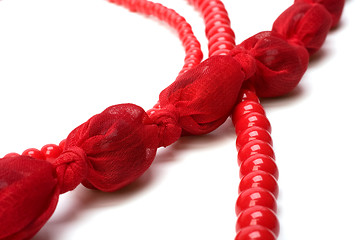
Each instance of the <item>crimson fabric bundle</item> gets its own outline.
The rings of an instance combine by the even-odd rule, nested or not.
[[[145,172],[152,163],[158,147],[170,145],[182,135],[193,135],[209,133],[221,125],[231,113],[237,101],[243,82],[252,83],[258,95],[264,97],[272,97],[287,94],[297,86],[307,67],[309,56],[318,51],[324,41],[329,30],[338,23],[344,4],[344,0],[298,0],[275,21],[272,31],[259,33],[235,47],[229,55],[212,57],[178,77],[175,82],[161,92],[158,103],[146,113],[141,107],[131,104],[122,104],[109,107],[101,113],[92,117],[69,134],[62,154],[52,161],[44,161],[25,156],[9,157],[0,159],[0,240],[30,239],[45,224],[54,211],[60,194],[74,189],[81,183],[86,187],[108,192],[115,191],[135,180]]]

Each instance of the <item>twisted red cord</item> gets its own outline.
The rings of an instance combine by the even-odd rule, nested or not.
[[[200,63],[203,57],[200,44],[199,42],[193,33],[191,26],[185,19],[175,11],[166,7],[161,4],[145,0],[139,0],[135,1],[131,0],[107,0],[110,2],[125,7],[134,12],[140,13],[149,16],[153,16],[162,21],[167,23],[170,26],[176,30],[183,45],[186,53],[183,67],[179,74],[179,75],[187,71]]]
[[[197,10],[201,12],[206,26],[205,30],[207,39],[209,40],[208,44],[209,56],[218,55],[225,55],[229,53],[235,46],[235,35],[230,25],[230,20],[228,14],[224,5],[221,0],[188,0],[189,3],[193,5]]]

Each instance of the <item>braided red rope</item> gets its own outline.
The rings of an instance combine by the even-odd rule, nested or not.
[[[326,6],[330,11],[332,19],[321,5],[315,4],[296,3],[275,22],[273,32],[263,33],[254,36],[235,48],[229,55],[213,57],[182,75],[171,85],[160,94],[160,99],[156,109],[146,114],[140,107],[129,104],[118,105],[110,107],[100,114],[96,115],[70,133],[63,147],[64,151],[58,157],[48,156],[47,161],[21,156],[8,156],[0,160],[0,176],[3,182],[0,201],[1,219],[1,239],[22,239],[31,237],[41,227],[54,211],[59,194],[73,189],[81,182],[88,187],[112,192],[133,181],[147,169],[153,160],[157,147],[169,145],[178,139],[181,134],[202,134],[212,131],[224,122],[233,108],[240,90],[242,81],[246,80],[254,85],[259,96],[277,96],[292,90],[297,84],[306,68],[307,55],[303,54],[305,49],[311,54],[317,51],[323,42],[327,32],[340,16],[343,3],[337,2],[338,7]],[[300,59],[285,61],[276,74],[276,78],[269,73],[278,67],[278,63],[265,58],[263,52],[275,47],[280,60],[285,56],[300,56]],[[314,16],[325,20],[309,28],[309,24]],[[21,215],[12,214],[22,205],[27,214]],[[296,30],[289,28],[291,21],[298,21]],[[298,10],[306,17],[294,20]],[[275,226],[267,226],[275,235],[279,232]],[[33,188],[41,190],[42,196],[37,192],[25,191]],[[242,239],[242,235],[250,233],[240,231],[236,239]],[[221,76],[224,86],[215,86]],[[238,223],[239,230],[248,226],[242,226],[245,220]],[[274,45],[269,46],[263,43],[271,41]],[[292,76],[285,72],[284,69],[291,71]],[[256,154],[250,151],[248,156]],[[286,43],[287,38],[292,45]],[[202,75],[206,71],[207,76]],[[217,106],[220,100],[221,106]]]

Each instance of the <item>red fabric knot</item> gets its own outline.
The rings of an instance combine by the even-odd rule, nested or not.
[[[241,52],[245,50],[255,58],[256,67],[256,71],[248,80],[255,88],[256,92],[259,97],[274,97],[283,95],[288,93],[296,87],[307,68],[309,57],[307,50],[302,46],[290,44],[283,36],[271,31],[264,31],[266,32],[261,32],[249,38],[233,49],[229,54],[237,56],[236,54],[239,50]],[[234,59],[238,60],[247,55],[242,54]]]
[[[283,12],[276,20],[273,25],[273,31],[276,32],[292,43],[298,44],[305,47],[311,55],[318,51],[324,42],[329,31],[331,27],[332,21],[330,13],[326,9],[323,5],[315,3],[316,4],[310,4],[301,2],[297,2]]]
[[[60,189],[61,194],[72,190],[76,188],[82,181],[86,179],[88,172],[88,164],[86,159],[86,155],[83,149],[74,145],[73,147],[65,148],[60,156],[54,160],[53,164],[55,167],[58,178],[58,182]]]
[[[152,123],[145,111],[140,107],[133,104],[120,104],[109,107],[99,114],[94,115],[90,119],[73,130],[66,139],[65,149],[73,149],[73,147],[79,147],[84,151],[88,165],[88,175],[81,183],[89,188],[93,188],[108,192],[115,191],[132,182],[144,173],[150,166],[155,156],[158,145],[158,127]],[[80,168],[84,165],[73,165]],[[75,156],[73,151],[69,156]],[[77,164],[81,164],[78,160]]]
[[[256,62],[255,58],[251,55],[250,51],[249,51],[241,46],[242,45],[238,45],[228,54],[231,56],[238,62],[240,63],[241,69],[244,72],[245,76],[245,80],[253,76],[256,71]]]
[[[179,114],[179,124],[183,130],[182,135],[191,134],[196,135],[209,133],[221,125],[229,116],[236,102],[244,78],[244,74],[239,63],[233,57],[226,55],[219,55],[211,57],[178,77],[174,82],[160,93],[159,100],[160,106],[174,106]]]
[[[158,104],[151,109],[147,111],[149,117],[159,128],[159,147],[163,146],[165,147],[173,143],[179,139],[181,135],[182,129],[179,125],[178,121],[179,117],[179,114],[176,109],[172,104],[162,107]]]

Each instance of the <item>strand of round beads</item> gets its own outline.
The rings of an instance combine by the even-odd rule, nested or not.
[[[236,143],[236,147],[238,151],[238,163],[240,167],[240,173],[241,181],[239,187],[239,194],[235,208],[237,216],[236,228],[237,234],[235,240],[255,239],[262,240],[275,240],[279,233],[279,222],[276,216],[277,206],[276,199],[278,195],[278,188],[277,181],[279,174],[275,161],[275,156],[272,148],[271,127],[264,110],[254,92],[245,88],[242,93],[242,100],[235,108],[232,117],[237,137]]]
[[[196,9],[200,11],[204,19],[205,25],[205,30],[206,36],[208,40],[208,44],[209,56],[217,55],[221,55],[228,54],[235,46],[235,35],[231,27],[230,23],[230,19],[228,15],[227,11],[224,5],[221,0],[188,0],[189,3],[193,5]]]
[[[196,37],[194,35],[191,28],[190,24],[186,22],[186,20],[175,11],[166,7],[161,4],[145,0],[139,0],[135,1],[131,0],[107,0],[110,2],[125,7],[134,12],[140,13],[149,16],[153,16],[167,23],[176,30],[183,45],[185,49],[186,55],[184,61],[184,65],[182,69],[179,74],[181,74],[187,71],[200,63],[203,57],[200,44]]]

